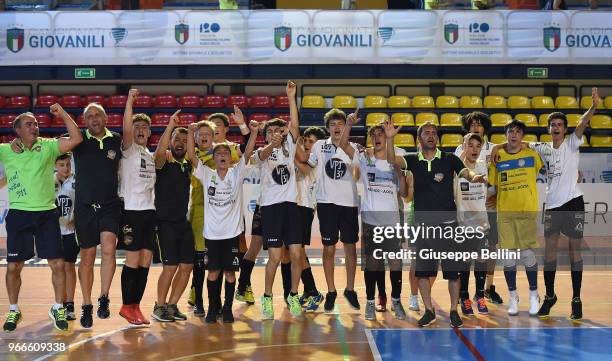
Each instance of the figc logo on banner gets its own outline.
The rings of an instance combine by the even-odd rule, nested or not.
[[[458,39],[459,35],[459,29],[457,24],[455,23],[449,23],[444,25],[444,37],[446,42],[450,44],[454,44]]]
[[[25,39],[24,30],[19,28],[12,28],[6,30],[6,43],[7,47],[11,52],[16,53],[20,51],[23,48]]]
[[[188,41],[189,37],[189,28],[187,24],[182,23],[180,24],[175,25],[175,39],[180,45],[184,44]]]
[[[277,49],[281,51],[285,51],[289,49],[292,43],[292,30],[290,27],[282,26],[274,28],[274,42]]]
[[[552,53],[560,47],[561,39],[561,28],[557,27],[550,26],[550,27],[543,28],[543,39],[544,47]]]

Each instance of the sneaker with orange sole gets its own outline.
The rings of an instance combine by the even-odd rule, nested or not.
[[[142,323],[136,310],[135,305],[122,305],[119,312],[120,316],[124,318],[131,324],[137,325],[141,325]]]

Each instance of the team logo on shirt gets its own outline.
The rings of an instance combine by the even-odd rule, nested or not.
[[[337,158],[332,158],[328,160],[325,166],[325,171],[328,177],[333,178],[331,179],[337,180],[343,178],[347,171],[347,166],[341,159]]]
[[[518,162],[518,166],[520,167],[524,167],[525,165],[525,160],[523,159],[519,159]]]
[[[211,186],[207,188],[207,194],[210,196],[214,196],[216,193],[216,188]]]
[[[461,184],[461,191],[469,191],[469,183],[463,182],[459,183]]]
[[[69,197],[65,195],[59,195],[56,200],[56,204],[60,212],[60,216],[63,217],[67,217],[72,209],[73,205],[72,199]]]
[[[146,169],[146,160],[142,158],[141,157],[141,161],[140,168],[142,169]]]
[[[272,170],[272,177],[275,182],[280,185],[284,185],[287,184],[290,178],[290,173],[288,167],[285,165],[278,165],[278,166],[273,169],[275,170]]]
[[[444,174],[442,173],[436,173],[434,176],[434,180],[437,182],[441,182],[444,178]]]
[[[112,149],[107,151],[107,158],[108,158],[112,160],[114,160],[116,156],[116,152]]]
[[[235,266],[239,266],[239,261],[237,257],[234,257],[234,259],[232,265]]]
[[[371,182],[375,182],[376,178],[376,177],[375,173],[367,173],[368,181]]]
[[[122,229],[123,233],[123,241],[125,245],[129,245],[133,242],[133,238],[132,234],[133,230],[131,226],[129,225],[124,225]]]
[[[501,180],[502,182],[506,182],[507,180],[507,174],[504,172],[502,172],[501,175]]]

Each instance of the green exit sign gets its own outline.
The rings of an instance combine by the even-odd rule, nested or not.
[[[74,77],[76,79],[95,79],[96,75],[96,73],[95,68],[75,68],[75,72]]]
[[[548,68],[528,68],[527,75],[528,78],[548,78]]]

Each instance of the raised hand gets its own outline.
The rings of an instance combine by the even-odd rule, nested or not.
[[[60,118],[64,111],[63,107],[57,103],[56,103],[50,106],[50,112],[54,117],[59,118]]]
[[[283,135],[278,133],[274,133],[271,137],[271,143],[276,149],[276,147],[280,147],[283,141]]]
[[[197,130],[198,124],[199,123],[191,123],[188,127],[189,132],[193,133]]]
[[[601,99],[599,96],[597,87],[593,87],[592,90],[592,99],[594,107],[597,108],[599,105],[601,101]]]
[[[257,133],[259,131],[260,123],[254,120],[251,120],[249,123],[249,128],[251,131],[252,132]]]
[[[138,89],[133,88],[129,90],[128,97],[127,101],[131,103],[133,103],[137,98],[139,94],[139,93]]]
[[[385,134],[387,138],[391,138],[395,136],[399,131],[402,127],[401,126],[397,127],[394,127],[392,120],[388,120],[384,122],[384,126]]]
[[[242,112],[238,106],[234,105],[234,112],[232,115],[233,121],[239,125],[240,125],[245,123],[244,118],[244,116]]]
[[[179,123],[179,119],[178,115],[181,111],[180,109],[171,115],[171,116],[168,123],[168,126],[173,127],[174,127]]]
[[[288,80],[286,88],[286,93],[289,98],[294,98],[296,94],[297,87],[295,83],[290,80]]]
[[[487,183],[488,181],[487,177],[486,175],[478,174],[474,176],[472,180],[473,183]]]
[[[347,117],[347,123],[351,126],[360,122],[360,118],[358,118],[359,107],[357,107],[355,111],[356,112],[350,113]]]

